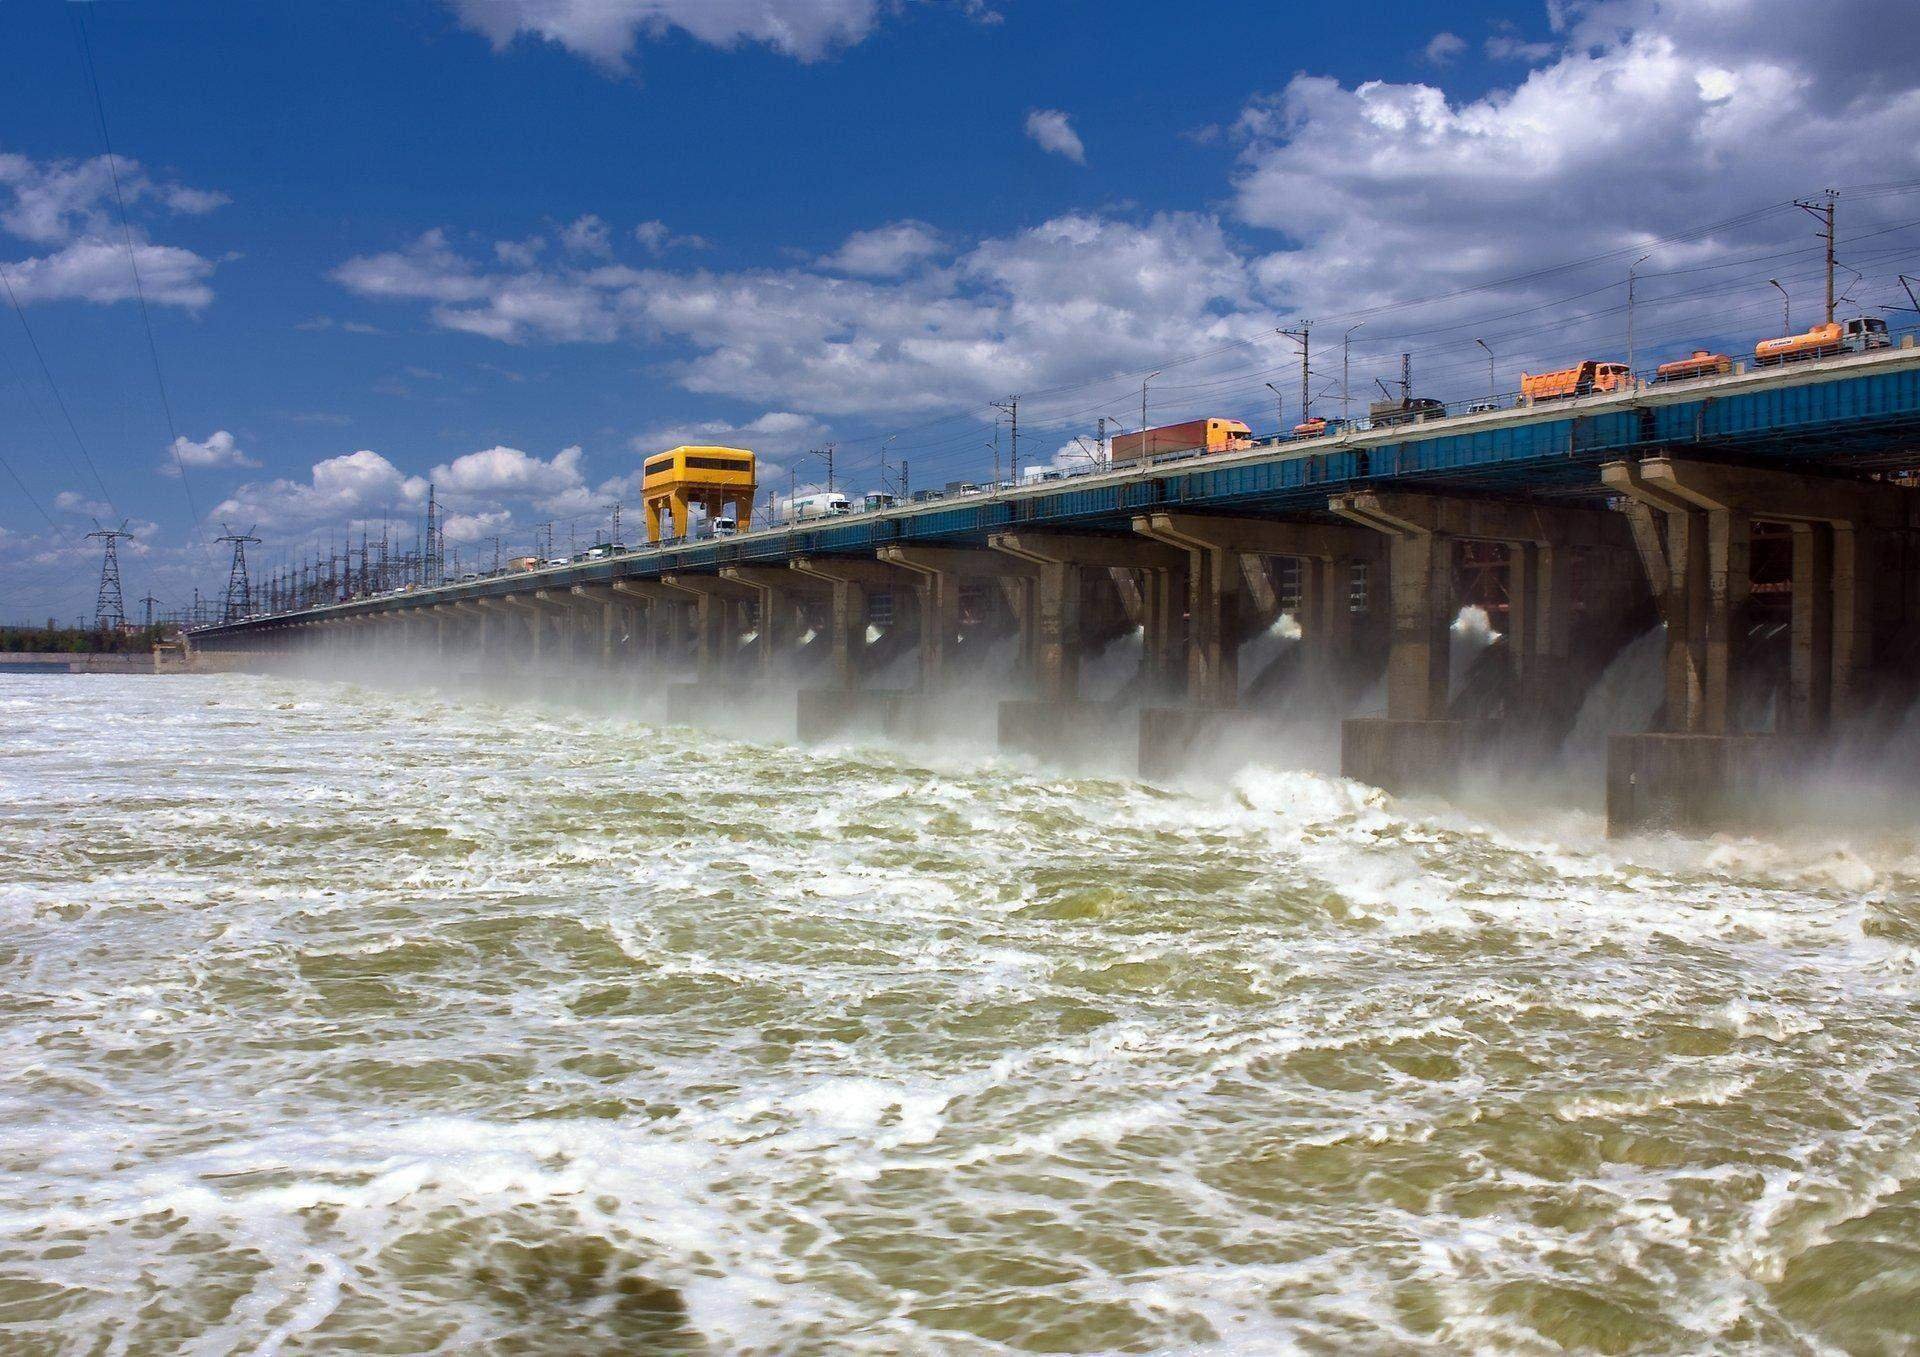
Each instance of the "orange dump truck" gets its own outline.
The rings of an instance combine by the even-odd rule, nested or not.
[[[1541,374],[1521,374],[1521,393],[1523,400],[1534,401],[1563,399],[1626,388],[1630,381],[1630,371],[1624,363],[1585,360],[1577,365]]]
[[[1728,355],[1716,353],[1703,349],[1696,349],[1688,358],[1671,361],[1657,366],[1654,382],[1663,383],[1713,375],[1723,375],[1732,372],[1732,360]]]
[[[1761,365],[1774,365],[1835,355],[1845,352],[1862,352],[1891,346],[1885,320],[1875,317],[1858,317],[1842,322],[1827,322],[1803,333],[1763,340],[1755,345],[1755,361]]]
[[[1164,454],[1198,449],[1204,452],[1218,452],[1251,446],[1250,426],[1241,421],[1219,418],[1207,418],[1151,428],[1141,433],[1115,435],[1111,440],[1111,462],[1116,465],[1135,462]]]

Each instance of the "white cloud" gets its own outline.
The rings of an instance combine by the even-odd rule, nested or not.
[[[491,272],[449,250],[441,232],[431,232],[407,252],[347,261],[334,276],[357,291],[426,301],[437,324],[508,341],[609,341],[621,336],[677,342],[691,353],[670,369],[685,388],[812,415],[954,408],[980,398],[1138,365],[1218,339],[1255,333],[1275,323],[1255,297],[1248,268],[1212,217],[1171,213],[1137,225],[1088,214],[1070,214],[1017,234],[981,242],[946,265],[900,279],[835,277],[814,269],[679,272],[611,266]],[[861,241],[853,262],[893,267],[900,255]]]
[[[706,249],[711,247],[711,242],[698,234],[674,234],[664,221],[650,220],[641,223],[634,228],[633,238],[652,254],[657,255],[676,248]]]
[[[631,450],[643,457],[667,448],[689,444],[745,447],[761,454],[783,455],[823,442],[828,432],[826,426],[816,419],[793,412],[774,411],[744,422],[713,420],[668,425],[636,435],[630,441]]]
[[[641,39],[658,39],[677,29],[702,42],[725,49],[746,42],[760,43],[802,61],[815,61],[837,48],[862,41],[872,29],[879,9],[879,0],[448,0],[463,23],[503,50],[521,36],[552,42],[613,72],[625,69],[630,54]]]
[[[77,299],[102,304],[135,299],[138,294],[123,241],[91,237],[72,242],[47,255],[3,264],[7,277],[20,304]],[[214,299],[207,281],[214,269],[213,263],[187,249],[136,242],[133,250],[139,271],[140,286],[148,303],[175,305],[197,310]]]
[[[35,161],[21,154],[0,153],[0,187],[9,191],[9,201],[0,211],[0,230],[39,245],[60,244],[84,235],[103,236],[118,230],[118,219],[113,213],[114,171],[117,167],[121,197],[131,205],[154,200],[170,212],[201,216],[230,201],[225,194],[152,179],[137,161],[118,158],[112,167],[104,156],[78,161]]]
[[[1353,378],[1359,392],[1406,347],[1420,349],[1418,378],[1481,394],[1486,370],[1468,335],[1496,342],[1505,382],[1520,362],[1578,344],[1619,344],[1617,317],[1573,329],[1563,299],[1587,292],[1596,311],[1619,305],[1628,249],[1829,183],[1888,181],[1920,172],[1920,25],[1871,49],[1865,8],[1837,23],[1763,8],[1760,0],[1711,0],[1712,15],[1623,2],[1566,8],[1554,58],[1513,88],[1455,102],[1430,85],[1296,77],[1276,94],[1251,98],[1236,126],[1241,153],[1231,204],[1236,232],[1210,213],[1169,213],[1138,221],[1081,211],[967,245],[916,221],[857,231],[828,257],[795,267],[713,270],[546,258],[521,268],[455,249],[436,231],[402,252],[347,261],[335,276],[365,294],[418,300],[437,324],[516,343],[629,341],[672,355],[658,368],[686,390],[812,421],[977,409],[982,401],[1095,381],[1109,391],[1071,399],[1075,419],[1138,416],[1135,400],[1109,395],[1169,358],[1230,345],[1238,378],[1209,382],[1192,366],[1154,382],[1155,409],[1219,408],[1267,423],[1273,410],[1267,380],[1295,391],[1297,356],[1273,327],[1317,315],[1315,355],[1339,350],[1331,318],[1424,295],[1458,294],[1453,301],[1359,331]],[[1642,336],[1677,343],[1695,327],[1746,323],[1722,300],[1662,311],[1660,272],[1757,246],[1812,249],[1798,214],[1663,248],[1648,271]],[[1911,214],[1912,200],[1884,197],[1843,206],[1843,240]],[[1407,343],[1396,333],[1480,316],[1527,315],[1527,320]],[[655,433],[732,439],[756,447],[753,433],[716,418]],[[1585,275],[1524,276],[1586,256],[1603,256]],[[1022,431],[1039,428],[1047,408],[1022,404]],[[1329,391],[1322,359],[1316,398]]]
[[[1625,0],[1620,3],[1570,4],[1558,12],[1565,42],[1514,88],[1456,102],[1427,84],[1372,81],[1349,87],[1324,76],[1298,75],[1278,94],[1251,100],[1239,123],[1243,149],[1234,207],[1243,222],[1284,233],[1293,245],[1261,260],[1260,282],[1299,315],[1337,313],[1520,275],[1568,260],[1626,249],[1825,186],[1902,179],[1920,168],[1920,25],[1886,25],[1884,9],[1866,0],[1801,9],[1755,0],[1707,0],[1690,6]],[[1804,232],[1783,216],[1661,254],[1654,265],[1676,266],[1717,250],[1777,242],[1804,243]],[[1478,300],[1540,302],[1575,291],[1563,275],[1551,282],[1507,286]],[[1869,203],[1850,218],[1863,232],[1892,209]],[[1615,283],[1624,276],[1624,259],[1591,280]]]
[[[1468,45],[1464,39],[1450,31],[1442,31],[1435,34],[1424,47],[1423,54],[1426,61],[1435,66],[1446,66],[1466,50]]]
[[[1085,150],[1081,139],[1071,125],[1067,113],[1051,109],[1036,109],[1028,113],[1025,125],[1026,134],[1045,150],[1081,164],[1085,164]]]
[[[105,304],[134,298],[136,289],[128,261],[128,233],[147,302],[197,309],[213,299],[207,282],[215,264],[188,249],[151,243],[138,220],[124,228],[112,211],[113,183],[107,159],[37,162],[19,154],[0,153],[0,230],[50,251],[41,255],[1,264],[20,304],[76,299]],[[228,201],[224,194],[153,180],[135,161],[118,161],[122,194],[132,212],[148,202],[175,214],[200,215]]]
[[[830,271],[878,278],[898,276],[920,263],[947,253],[948,247],[938,231],[923,222],[906,220],[878,228],[851,233],[835,253],[822,259],[819,266]]]
[[[509,497],[529,499],[539,503],[554,503],[585,484],[582,473],[583,449],[577,445],[562,449],[547,461],[510,447],[500,446],[467,454],[433,468],[428,476],[438,495],[453,503],[472,502]]]
[[[235,437],[227,430],[217,430],[202,441],[195,442],[182,435],[174,439],[170,456],[157,467],[158,475],[174,478],[180,477],[182,466],[193,468],[215,468],[224,467],[257,468],[260,463],[246,455],[238,446]]]
[[[543,237],[534,236],[522,241],[496,241],[492,247],[499,262],[510,267],[521,268],[535,267],[548,242]]]
[[[427,480],[405,474],[383,456],[370,450],[361,450],[315,463],[306,482],[279,477],[266,482],[243,484],[212,510],[211,520],[228,520],[286,531],[355,518],[375,517],[388,510],[410,514],[427,502]]]
[[[72,491],[61,491],[56,494],[53,502],[55,508],[61,511],[93,518],[106,518],[112,515],[112,507],[101,500],[91,499],[80,493]]]
[[[560,229],[559,235],[563,247],[571,252],[609,258],[612,252],[610,228],[604,220],[593,214],[586,214]]]
[[[469,514],[451,513],[445,516],[443,531],[448,543],[464,544],[481,541],[500,533],[512,523],[512,512],[503,509]]]
[[[1559,49],[1555,43],[1547,41],[1529,41],[1521,38],[1511,31],[1501,30],[1490,35],[1484,42],[1484,51],[1489,58],[1498,61],[1519,61],[1531,64],[1545,60],[1555,54]]]

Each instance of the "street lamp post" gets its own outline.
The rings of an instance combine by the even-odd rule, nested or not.
[[[1263,384],[1275,395],[1276,403],[1276,439],[1284,433],[1284,420],[1283,416],[1284,402],[1283,394],[1277,386],[1270,382]]]
[[[1495,357],[1492,350],[1483,339],[1476,337],[1473,341],[1486,352],[1488,358],[1489,380],[1489,402],[1498,402],[1495,373]]]
[[[1629,268],[1627,280],[1627,352],[1629,375],[1633,375],[1635,368],[1634,322],[1635,286],[1635,272],[1640,265],[1652,257],[1652,252],[1638,258]]]
[[[1350,415],[1350,396],[1349,375],[1350,337],[1353,332],[1365,324],[1364,320],[1349,327],[1343,334],[1342,347],[1342,397],[1341,410],[1343,423],[1348,422]]]
[[[1768,283],[1782,294],[1783,302],[1783,334],[1792,335],[1792,329],[1790,315],[1790,295],[1777,279],[1769,279]]]
[[[1141,392],[1141,444],[1140,455],[1143,460],[1148,456],[1147,439],[1148,383],[1164,370],[1156,370],[1143,377]]]

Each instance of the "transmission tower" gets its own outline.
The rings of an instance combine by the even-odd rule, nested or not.
[[[103,560],[94,620],[95,629],[101,631],[117,630],[125,626],[126,621],[117,551],[117,540],[133,538],[124,522],[116,529],[98,529],[86,535],[88,539],[100,538],[104,544]]]
[[[150,594],[139,600],[144,606],[145,610],[144,629],[151,632],[154,625],[154,606],[160,601]]]
[[[223,609],[223,621],[229,623],[240,620],[252,612],[251,592],[244,546],[250,543],[257,544],[261,541],[250,529],[247,533],[235,533],[223,523],[224,534],[215,541],[232,544],[233,552]]]

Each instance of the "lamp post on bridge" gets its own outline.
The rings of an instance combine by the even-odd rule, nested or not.
[[[1792,329],[1790,315],[1790,295],[1781,283],[1776,279],[1769,279],[1768,284],[1780,292],[1783,299],[1783,334],[1788,335],[1792,334]]]
[[[1352,333],[1365,324],[1364,320],[1351,326],[1344,332],[1342,342],[1342,371],[1341,378],[1342,386],[1341,415],[1344,423],[1350,420],[1350,395],[1349,376],[1350,338]]]
[[[1651,258],[1653,251],[1638,258],[1629,268],[1627,278],[1627,361],[1630,379],[1635,374],[1634,318],[1636,271],[1639,266]]]
[[[1486,352],[1488,360],[1489,382],[1489,403],[1497,403],[1497,389],[1495,371],[1495,356],[1493,352],[1483,339],[1476,337],[1473,342]]]

